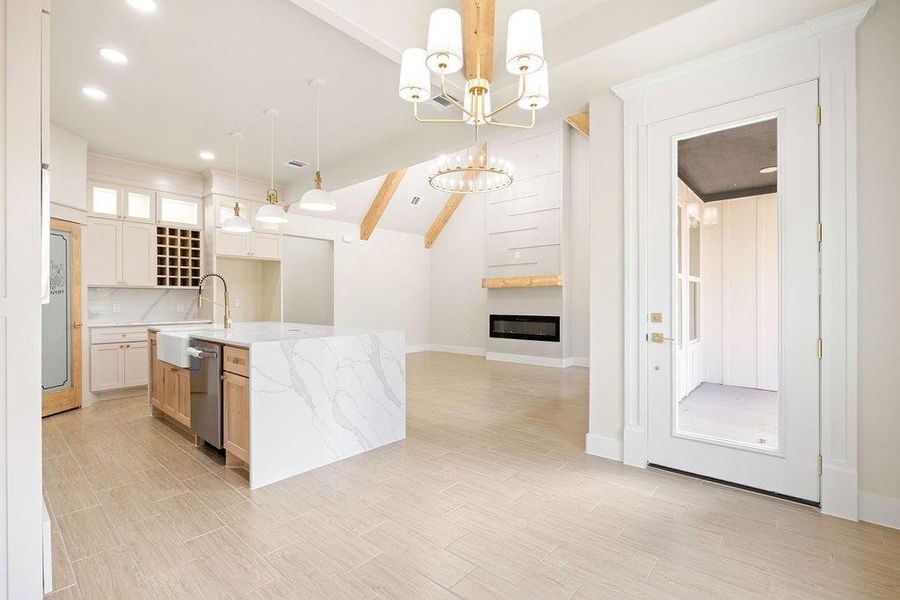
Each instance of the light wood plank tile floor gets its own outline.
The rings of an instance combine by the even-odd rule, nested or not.
[[[583,454],[587,417],[587,370],[576,368],[565,370],[486,362],[482,358],[424,352],[408,356],[408,439],[252,492],[238,474],[226,470],[219,456],[193,448],[187,439],[147,413],[143,398],[108,401],[44,420],[44,483],[54,527],[54,568],[60,588],[55,598],[219,598],[223,599],[360,598],[900,598],[900,531],[824,517],[813,509],[665,473],[635,469]]]

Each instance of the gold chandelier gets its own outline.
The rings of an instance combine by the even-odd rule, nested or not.
[[[491,107],[493,16],[493,0],[463,0],[466,34],[464,51],[463,19],[457,11],[448,8],[436,9],[430,16],[427,49],[409,47],[402,54],[399,93],[401,99],[412,102],[414,118],[421,123],[465,124],[474,125],[475,145],[479,143],[479,128],[484,125],[523,129],[534,127],[536,111],[549,104],[548,68],[544,59],[540,15],[535,10],[525,9],[514,12],[509,18],[506,54],[506,70],[518,78],[518,91],[515,97],[495,109]],[[440,157],[430,166],[428,183],[436,189],[458,193],[490,192],[512,184],[512,164],[481,149]],[[462,112],[456,119],[424,118],[419,115],[419,103],[431,99],[431,72],[440,75],[440,98]],[[446,91],[446,77],[462,69],[466,65],[465,97],[461,103]],[[530,113],[530,121],[525,123],[500,122],[496,116],[514,106]]]

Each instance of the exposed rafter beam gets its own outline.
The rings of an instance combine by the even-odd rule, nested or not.
[[[462,0],[462,17],[464,60],[464,68],[467,80],[475,78],[478,68],[478,56],[481,62],[480,77],[492,82],[493,70],[493,60],[495,9],[495,0]]]
[[[363,240],[368,240],[399,186],[406,172],[405,168],[388,173],[386,176],[368,211],[360,225],[360,238]]]
[[[425,248],[431,248],[433,244],[451,218],[455,211],[466,195],[462,193],[451,194],[425,235],[424,242]],[[482,155],[487,155],[488,149],[487,143],[483,143],[480,151]],[[474,177],[474,173],[470,171],[466,173],[464,181],[468,182]]]
[[[587,137],[590,137],[590,130],[589,111],[583,111],[568,116],[564,119],[569,125]]]

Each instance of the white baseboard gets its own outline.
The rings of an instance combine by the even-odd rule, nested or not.
[[[821,513],[854,521],[860,518],[858,484],[857,471],[845,468],[839,464],[830,464],[826,462],[823,466],[821,480]]]
[[[900,499],[861,492],[859,494],[859,519],[865,521],[897,529],[900,529]]]
[[[623,461],[623,441],[619,439],[588,433],[586,435],[586,453],[594,456],[619,461]]]
[[[427,351],[431,348],[429,344],[421,344],[417,345],[410,345],[406,346],[406,352],[407,354]]]
[[[589,357],[572,357],[573,365],[574,366],[588,368],[590,367],[590,362]]]
[[[438,352],[442,352],[458,354],[478,356],[484,356],[486,352],[484,348],[437,344],[428,344],[428,351]]]
[[[538,366],[543,366],[557,368],[567,368],[573,366],[588,366],[588,359],[580,357],[559,358],[496,352],[486,352],[485,356],[487,360],[524,364]]]

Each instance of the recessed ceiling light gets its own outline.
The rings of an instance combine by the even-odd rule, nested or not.
[[[92,87],[82,87],[82,93],[86,96],[94,100],[101,101],[106,100],[108,96],[104,91],[98,88]]]
[[[759,173],[764,174],[772,173],[777,171],[777,166],[768,166],[770,167],[765,167],[759,170]]]
[[[128,63],[128,58],[123,52],[110,48],[103,47],[98,50],[99,55],[110,63],[122,65]]]
[[[197,155],[202,159],[207,161],[211,161],[215,159],[215,155],[211,152],[207,151],[202,151]]]
[[[143,12],[156,12],[158,7],[155,0],[127,0],[130,5],[134,8]]]

